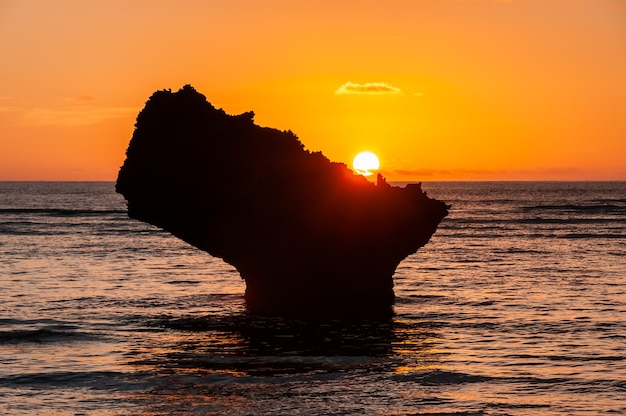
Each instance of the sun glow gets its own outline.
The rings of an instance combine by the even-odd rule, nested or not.
[[[356,176],[351,160],[361,149],[381,153],[381,172],[389,181],[626,180],[626,118],[621,110],[626,99],[626,0],[552,1],[480,0],[467,1],[407,0],[323,2],[274,2],[285,7],[267,7],[268,2],[253,1],[193,2],[193,9],[165,2],[114,1],[90,2],[88,8],[72,2],[0,0],[0,50],[7,65],[0,65],[0,180],[115,181],[138,115],[148,97],[159,89],[176,91],[187,83],[193,85],[212,105],[234,115],[254,110],[256,125],[295,132],[305,148],[321,152],[332,161],[344,161]],[[210,48],[210,54],[196,52]],[[38,34],[47,33],[44,42]]]
[[[368,176],[372,175],[375,171],[379,169],[380,165],[379,159],[374,153],[367,151],[363,151],[356,155],[353,161],[353,167],[355,171],[359,174],[364,176]]]

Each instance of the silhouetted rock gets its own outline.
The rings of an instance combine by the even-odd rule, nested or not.
[[[343,316],[373,316],[390,313],[394,298],[392,277],[399,262],[426,244],[447,212],[447,204],[427,197],[418,183],[402,188],[391,186],[379,175],[376,185],[353,173],[344,164],[331,162],[319,152],[308,152],[293,133],[254,125],[252,112],[231,116],[211,105],[202,94],[187,85],[177,92],[159,91],[154,93],[138,116],[135,130],[126,154],[127,158],[119,173],[116,188],[127,199],[129,216],[158,226],[187,242],[233,265],[247,283],[246,300],[250,311],[266,314]]]

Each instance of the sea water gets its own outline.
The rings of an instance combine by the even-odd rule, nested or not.
[[[272,318],[247,315],[243,298],[245,286],[234,268],[154,227],[128,218],[124,199],[114,192],[114,183],[0,183],[0,414],[15,415],[484,415],[626,415],[626,182],[579,182],[423,183],[428,194],[453,206],[429,244],[399,264],[394,277],[396,298],[394,318],[382,321],[325,321]]]

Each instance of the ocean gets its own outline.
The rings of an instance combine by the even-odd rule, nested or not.
[[[396,270],[394,317],[380,321],[299,320],[249,315],[243,300],[244,284],[234,268],[156,228],[127,218],[125,202],[110,182],[0,182],[0,415],[589,415],[626,414],[626,182],[425,182],[422,189],[453,206],[429,244],[404,260]]]

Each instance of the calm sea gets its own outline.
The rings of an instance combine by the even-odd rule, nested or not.
[[[124,199],[114,192],[114,183],[0,183],[0,415],[580,415],[626,414],[626,182],[424,183],[427,193],[454,206],[429,244],[400,264],[395,275],[397,301],[393,319],[381,322],[299,321],[246,315],[242,296],[245,287],[234,268],[148,225],[127,218]]]

